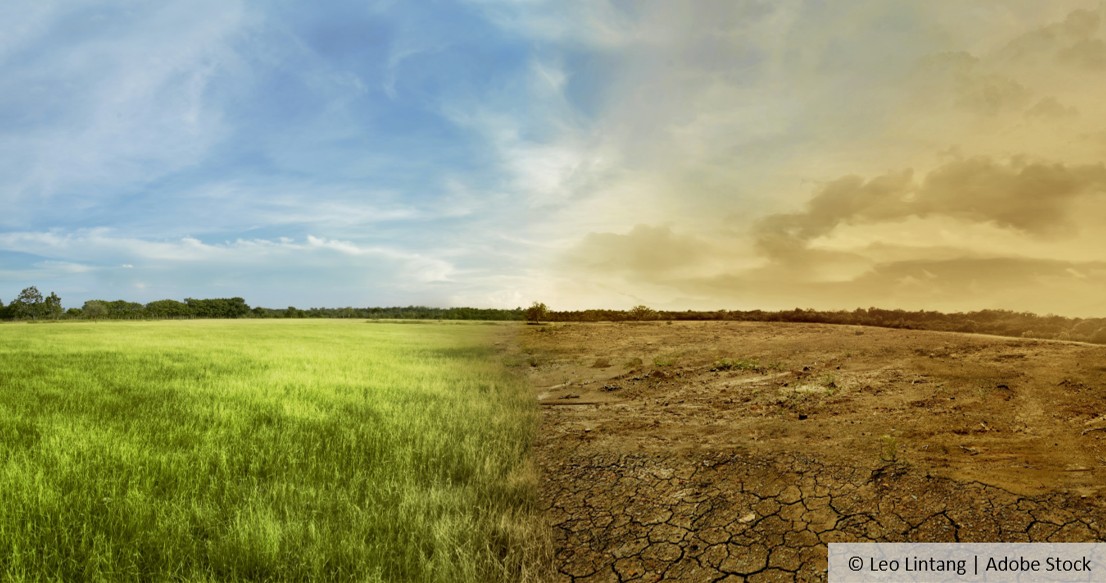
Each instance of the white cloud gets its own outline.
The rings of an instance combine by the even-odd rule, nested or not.
[[[70,274],[85,273],[92,271],[97,268],[91,266],[63,261],[46,260],[33,264],[37,268],[56,273],[68,273]]]
[[[20,133],[0,133],[0,154],[8,163],[8,182],[2,185],[9,203],[32,196],[41,197],[75,189],[140,182],[197,163],[223,135],[221,112],[213,107],[206,91],[214,76],[241,73],[241,63],[231,46],[233,37],[250,21],[239,2],[157,4],[150,10],[122,11],[100,6],[71,6],[55,12],[39,12],[31,33],[11,36],[0,54],[0,65],[7,71],[0,89],[23,100],[14,106],[39,123]],[[100,30],[117,32],[98,35],[79,43],[57,42],[66,26],[87,32]]]
[[[473,282],[460,282],[456,279],[458,272],[445,252],[434,255],[389,247],[360,245],[350,241],[308,235],[303,243],[285,236],[276,240],[256,239],[241,239],[221,244],[209,244],[192,237],[163,241],[142,240],[117,236],[106,228],[71,233],[53,232],[0,233],[0,249],[44,256],[67,257],[70,261],[45,260],[35,264],[36,269],[13,274],[7,279],[22,280],[37,277],[55,278],[63,274],[87,274],[97,269],[77,262],[95,263],[123,257],[131,260],[124,268],[142,267],[145,276],[155,273],[169,274],[184,279],[195,276],[198,268],[216,279],[245,269],[284,278],[323,267],[329,270],[344,270],[360,279],[377,279],[396,289],[411,289],[432,284],[449,284],[469,288]]]

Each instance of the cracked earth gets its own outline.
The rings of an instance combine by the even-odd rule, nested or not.
[[[706,581],[825,581],[828,542],[1106,542],[1106,508],[1101,497],[1106,457],[1106,346],[933,332],[781,323],[647,323],[531,326],[500,346],[505,362],[529,372],[544,414],[536,449],[541,475],[541,501],[555,538],[555,582]]]

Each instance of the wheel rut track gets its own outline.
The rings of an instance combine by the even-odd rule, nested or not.
[[[785,581],[825,581],[828,542],[1076,542],[1106,541],[1106,511],[1092,500],[1061,493],[1025,497],[990,485],[928,476],[904,466],[890,465],[862,468],[828,464],[800,454],[766,456],[741,452],[686,456],[647,454],[574,454],[563,460],[541,459],[541,503],[554,532],[556,581],[576,583],[670,581],[734,582]]]

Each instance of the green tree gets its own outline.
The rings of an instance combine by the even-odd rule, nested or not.
[[[36,319],[41,316],[44,310],[44,304],[43,297],[34,285],[23,290],[13,304],[18,303],[17,314],[19,317]]]
[[[526,311],[526,318],[528,322],[537,323],[541,322],[544,319],[548,319],[549,311],[546,305],[535,301]]]
[[[184,303],[169,299],[147,303],[145,307],[147,313],[154,318],[180,318],[185,317],[191,314],[189,306]]]
[[[107,314],[108,310],[106,303],[99,300],[91,300],[85,302],[82,309],[83,315],[87,318],[95,320],[102,318]]]
[[[50,294],[44,301],[44,315],[56,320],[64,311],[59,297],[54,292],[50,292]]]
[[[115,300],[117,301],[104,302],[106,308],[109,316],[114,319],[136,319],[145,316],[145,307],[141,304],[124,300]]]

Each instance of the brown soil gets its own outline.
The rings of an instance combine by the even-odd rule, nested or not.
[[[529,370],[544,414],[536,450],[542,474],[542,498],[556,541],[556,580],[580,582],[671,581],[825,581],[826,543],[851,541],[982,542],[1019,541],[1106,541],[1106,382],[1106,346],[934,332],[788,323],[661,322],[640,324],[562,324],[528,327],[503,347],[505,363]]]

